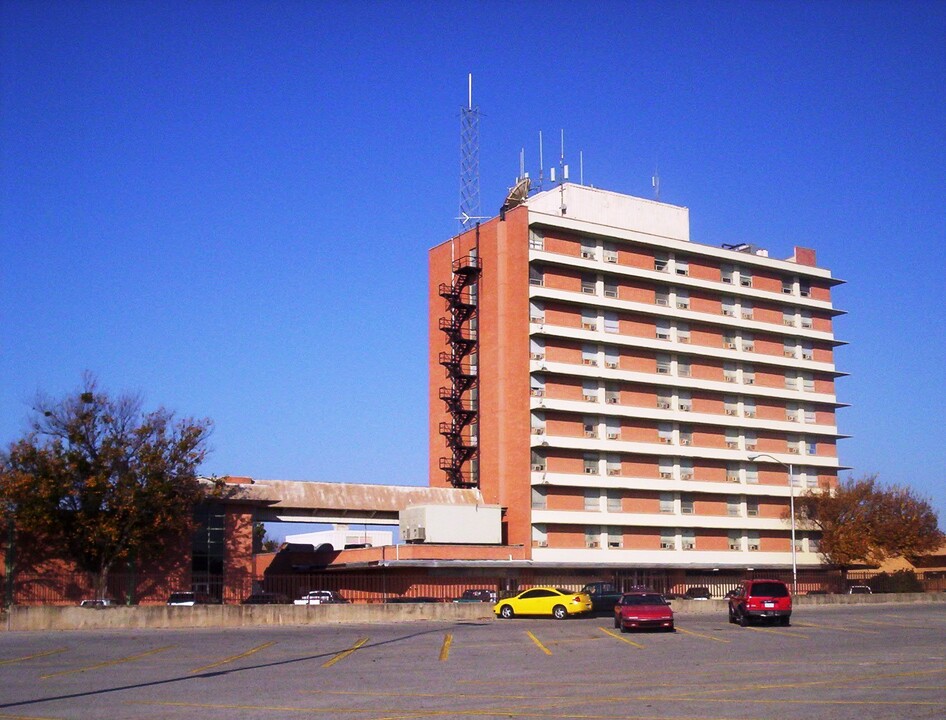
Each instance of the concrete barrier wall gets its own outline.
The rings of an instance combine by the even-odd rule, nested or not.
[[[4,629],[12,631],[44,631],[165,628],[212,628],[295,625],[396,623],[425,620],[451,622],[493,620],[492,606],[487,603],[401,603],[395,604],[350,604],[307,606],[281,605],[258,605],[236,606],[202,605],[192,607],[142,606],[98,609],[77,607],[27,606],[12,608],[5,618]],[[794,599],[794,608],[875,604],[917,604],[946,602],[946,593],[906,593],[900,594],[802,596]],[[672,600],[671,605],[677,615],[726,615],[727,601],[718,599],[705,601],[687,600]]]

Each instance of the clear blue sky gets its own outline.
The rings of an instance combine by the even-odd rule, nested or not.
[[[547,163],[562,127],[574,176],[582,149],[586,184],[648,197],[655,162],[659,164],[663,200],[690,208],[693,240],[713,244],[751,241],[787,258],[795,244],[814,247],[820,263],[850,283],[836,290],[837,336],[851,344],[837,352],[839,398],[853,406],[839,413],[841,461],[858,475],[877,471],[884,481],[909,484],[933,500],[946,527],[946,42],[946,2],[453,2],[0,2],[0,442],[18,437],[36,391],[59,394],[75,389],[88,368],[110,389],[141,391],[147,402],[216,421],[207,472],[285,479],[426,484],[426,252],[457,231],[460,107],[466,100],[466,73],[474,73],[474,99],[481,109],[482,209],[494,215],[516,174],[520,146],[534,172],[538,130],[545,133]]]

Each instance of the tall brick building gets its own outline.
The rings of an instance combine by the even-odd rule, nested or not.
[[[684,568],[787,568],[791,561],[789,493],[836,482],[838,471],[835,379],[833,318],[841,313],[832,306],[831,289],[841,282],[815,263],[815,251],[797,247],[789,260],[771,259],[766,251],[748,245],[716,247],[690,241],[688,209],[567,183],[550,190],[509,200],[499,216],[430,250],[430,486],[479,487],[486,502],[504,506],[504,540],[528,548],[527,556],[536,563]],[[800,531],[795,541],[799,567],[818,567],[817,537]]]

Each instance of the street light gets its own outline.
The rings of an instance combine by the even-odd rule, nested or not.
[[[790,492],[791,545],[792,572],[793,586],[793,596],[797,596],[797,572],[796,549],[796,523],[794,505],[794,480],[792,464],[786,463],[767,453],[753,455],[748,458],[752,463],[760,458],[766,457],[788,469],[788,480]]]

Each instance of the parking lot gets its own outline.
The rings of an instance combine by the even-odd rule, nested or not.
[[[393,625],[352,625],[211,630],[169,630],[41,633],[0,633],[0,718],[162,718],[285,718],[388,720],[415,718],[579,718],[583,719],[798,718],[943,718],[946,713],[946,603],[927,605],[869,605],[796,609],[791,627],[737,627],[722,616],[677,616],[677,633],[620,634],[608,617],[556,620],[523,618],[468,623],[416,622]]]

